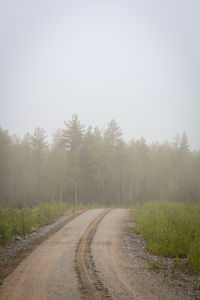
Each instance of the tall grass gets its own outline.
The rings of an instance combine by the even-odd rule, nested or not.
[[[136,218],[136,224],[135,231],[141,234],[147,241],[147,246],[149,250],[156,254],[165,256],[180,257],[188,257],[189,259],[191,269],[196,272],[200,272],[200,205],[196,205],[162,202],[149,202],[140,207],[135,208],[132,212]]]
[[[0,245],[4,245],[10,243],[11,238],[16,235],[23,235],[31,232],[37,227],[48,224],[63,214],[67,210],[71,210],[69,211],[75,212],[75,210],[80,210],[84,207],[81,205],[75,207],[66,203],[59,203],[55,202],[50,204],[46,203],[33,208],[26,207],[20,210],[12,207],[4,208],[0,207]]]

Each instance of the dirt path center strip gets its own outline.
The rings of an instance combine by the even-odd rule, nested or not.
[[[77,246],[75,260],[75,267],[79,282],[82,298],[87,300],[112,299],[112,298],[109,294],[108,290],[103,284],[97,273],[91,251],[91,245],[96,232],[97,228],[99,224],[102,220],[111,210],[105,210],[91,223],[85,231]]]

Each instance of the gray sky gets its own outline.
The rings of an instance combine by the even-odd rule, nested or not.
[[[193,149],[200,149],[200,143],[200,4],[200,0],[119,0],[86,0],[82,1],[52,0],[0,0],[0,126],[12,133],[23,134],[27,131],[32,132],[37,125],[43,128],[51,135],[57,128],[64,128],[64,121],[68,121],[73,113],[77,113],[81,121],[87,125],[104,126],[113,118],[117,121],[127,139],[145,137],[147,142],[171,140],[176,133],[186,131]]]

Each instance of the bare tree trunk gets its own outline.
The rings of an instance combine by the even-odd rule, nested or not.
[[[51,197],[53,203],[54,201],[54,191],[52,191],[52,196]]]
[[[77,198],[77,185],[75,182],[74,187],[74,193],[75,203],[77,206],[77,201],[78,203]]]
[[[60,202],[64,201],[63,200],[63,191],[62,182],[60,185]]]
[[[40,163],[38,158],[37,167],[37,202],[39,205],[40,201]]]
[[[103,174],[102,185],[102,204],[104,204],[105,198],[105,178]]]
[[[132,202],[133,187],[133,176],[131,175],[130,185],[129,194],[129,206],[131,206]]]
[[[120,207],[122,203],[122,176],[120,171]]]
[[[95,178],[96,179],[95,186],[95,195],[94,200],[95,198],[97,202],[98,200],[98,183],[97,172]]]

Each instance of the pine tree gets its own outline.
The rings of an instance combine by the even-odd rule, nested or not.
[[[66,149],[71,151],[71,153],[77,152],[80,148],[82,144],[83,139],[84,125],[82,125],[78,119],[78,117],[75,113],[72,117],[72,121],[71,119],[68,123],[66,122],[64,122],[66,129],[63,130],[63,143]]]
[[[104,136],[105,142],[112,146],[115,146],[121,142],[122,134],[122,132],[120,128],[115,120],[112,120],[108,123],[107,128],[104,134]]]
[[[11,141],[8,132],[4,130],[0,127],[0,204],[4,204],[5,205],[9,200],[9,189],[11,188],[10,179],[11,176],[10,171],[11,166],[10,165],[11,163],[10,158],[11,147],[12,149]]]
[[[182,137],[180,141],[180,151],[182,154],[187,153],[189,152],[189,148],[188,139],[185,131],[184,130]]]
[[[47,138],[45,131],[39,127],[36,127],[33,135],[31,138],[31,143],[34,159],[36,164],[37,188],[37,194],[36,198],[38,203],[42,200],[40,198],[41,186],[41,172],[42,164],[44,160],[44,156],[46,151],[47,151],[48,145],[47,147],[46,136]]]
[[[122,132],[120,128],[115,120],[111,120],[107,125],[107,127],[104,133],[104,151],[103,170],[104,168],[103,176],[102,189],[103,201],[109,202],[113,203],[117,201],[120,202],[119,198],[121,197],[121,193],[118,192],[119,190],[116,185],[117,182],[119,184],[118,174],[120,174],[119,168],[118,153],[118,148],[119,146],[122,142]],[[121,185],[121,179],[120,181],[120,187]]]
[[[73,183],[73,195],[74,201],[77,205],[78,199],[78,183],[80,175],[80,165],[79,167],[80,150],[83,144],[84,125],[82,125],[78,119],[78,115],[74,114],[71,119],[68,123],[64,122],[66,127],[63,131],[63,138],[62,140],[68,156],[68,177]]]

